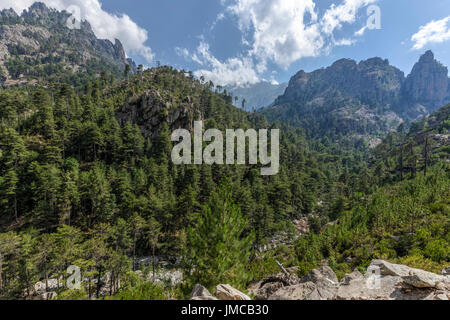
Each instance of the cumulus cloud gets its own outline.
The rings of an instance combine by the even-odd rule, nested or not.
[[[252,60],[248,57],[229,58],[225,62],[221,62],[212,55],[208,44],[202,41],[193,56],[193,60],[210,67],[209,69],[204,69],[198,70],[193,74],[199,78],[203,76],[204,78],[212,81],[216,84],[223,85],[234,84],[240,86],[248,84],[253,84],[259,82],[259,78],[255,70],[255,67]]]
[[[423,49],[426,45],[434,43],[441,43],[450,40],[450,16],[440,20],[434,20],[425,25],[420,27],[418,32],[412,36],[411,40],[414,42],[413,49],[415,50],[419,50]]]
[[[111,14],[103,10],[99,0],[39,0],[48,6],[61,11],[68,10],[72,6],[77,6],[80,10],[81,18],[88,21],[91,25],[94,32],[98,38],[111,40],[113,43],[116,38],[120,40],[128,54],[136,54],[141,56],[150,62],[154,59],[154,54],[149,46],[145,44],[148,39],[148,32],[144,29],[138,26],[129,16],[124,14],[120,15]],[[0,0],[0,9],[13,8],[19,14],[25,9],[29,8],[36,0]]]
[[[209,73],[204,70],[200,70],[205,74],[210,75],[224,83],[225,79],[220,79],[214,71],[218,69],[224,74],[228,75],[227,80],[233,75],[239,76],[241,82],[242,74],[236,70],[245,70],[244,74],[251,79],[260,78],[262,74],[266,72],[270,63],[274,64],[281,68],[286,69],[294,62],[306,57],[316,57],[324,53],[328,53],[333,46],[344,46],[353,44],[356,40],[349,38],[334,40],[334,31],[342,29],[345,24],[355,24],[360,9],[374,3],[379,0],[345,0],[339,5],[332,5],[320,16],[314,0],[221,0],[222,4],[226,7],[225,12],[235,19],[243,36],[242,45],[249,48],[241,56],[221,62],[216,59],[209,52],[209,57],[214,58],[214,64],[202,54],[203,59],[197,55],[192,56],[194,61],[199,62],[203,65],[210,65],[213,71]],[[233,71],[226,68],[232,67]],[[358,35],[357,31],[354,36]]]
[[[351,24],[356,21],[357,13],[360,9],[374,3],[379,0],[345,0],[343,3],[337,6],[333,3],[331,6],[325,13],[322,19],[321,23],[323,32],[327,34],[331,34],[337,29],[341,29],[344,24]]]

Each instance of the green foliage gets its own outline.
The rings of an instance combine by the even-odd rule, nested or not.
[[[296,244],[296,254],[301,266],[311,267],[325,260],[337,271],[342,270],[341,274],[356,268],[364,270],[372,259],[383,259],[406,264],[428,270],[436,272],[444,266],[449,263],[449,240],[450,220],[448,199],[450,194],[450,171],[447,164],[438,164],[432,168],[427,177],[420,175],[411,180],[400,182],[394,185],[381,188],[371,195],[363,203],[355,202],[351,211],[341,213],[337,224],[328,227],[318,235],[313,234],[300,238]]]
[[[141,283],[125,289],[121,290],[116,294],[110,297],[108,297],[104,300],[154,300],[165,300],[169,297],[166,296],[164,288],[157,284],[146,282],[148,283]]]
[[[187,266],[188,282],[192,284],[201,283],[210,288],[219,283],[229,283],[241,287],[248,281],[249,277],[246,271],[246,265],[249,260],[254,237],[252,233],[248,234],[248,221],[243,217],[238,205],[233,201],[232,196],[231,184],[228,181],[223,183],[217,192],[213,193],[209,205],[205,205],[194,227],[188,229],[187,246]]]

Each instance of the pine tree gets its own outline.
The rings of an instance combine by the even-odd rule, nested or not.
[[[239,207],[232,199],[231,182],[225,182],[221,186],[218,192],[213,194],[209,205],[205,205],[202,212],[195,226],[188,229],[187,242],[187,248],[186,271],[188,281],[192,284],[197,283],[201,283],[209,288],[220,283],[230,283],[237,286],[244,286],[249,277],[246,267],[249,259],[254,237],[253,233],[248,234],[248,222],[242,215]]]

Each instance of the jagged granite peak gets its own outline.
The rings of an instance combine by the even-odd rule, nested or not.
[[[56,11],[56,10],[48,8],[44,3],[40,2],[35,2],[27,9],[29,10],[24,10],[22,15],[37,18],[41,18],[45,17],[49,15],[51,11]]]
[[[407,78],[403,90],[403,95],[406,101],[410,103],[421,104],[430,112],[440,107],[446,103],[446,99],[450,96],[449,88],[450,84],[448,76],[448,68],[444,66],[436,60],[432,51],[427,51],[414,66],[411,73]]]
[[[399,99],[401,87],[404,81],[404,73],[398,69],[390,65],[388,60],[384,60],[380,58],[372,58],[359,63],[350,59],[342,59],[335,62],[329,67],[325,69],[321,69],[308,73],[302,70],[290,79],[289,85],[284,96],[279,99],[276,103],[283,103],[296,100],[303,100],[307,103],[314,101],[319,102],[329,100],[330,98],[334,100],[357,99],[372,108],[382,105],[390,105],[393,100]]]
[[[5,18],[17,18],[19,17],[17,13],[11,8],[9,9],[0,10],[0,17]]]
[[[127,57],[122,43],[117,39],[113,43],[105,39],[98,39],[88,21],[82,21],[79,29],[72,29],[67,27],[67,22],[71,14],[65,11],[60,11],[47,7],[44,3],[36,2],[19,16],[11,9],[0,10],[0,85],[7,86],[35,82],[45,78],[53,77],[56,81],[53,71],[49,74],[42,75],[41,68],[33,68],[43,64],[48,64],[48,70],[58,70],[62,78],[73,77],[70,73],[87,74],[94,71],[98,73],[105,70],[117,76],[122,76],[126,64],[130,64],[132,72],[136,72],[135,63]],[[19,60],[31,64],[25,68],[18,68]]]
[[[333,137],[364,137],[368,141],[378,140],[391,131],[395,131],[400,123],[417,120],[450,102],[450,85],[447,68],[437,61],[430,50],[419,58],[410,75],[406,78],[403,72],[390,64],[388,60],[377,57],[357,62],[351,59],[341,59],[335,62],[331,66],[311,72],[300,71],[291,78],[284,95],[280,96],[271,107],[267,108],[262,111],[270,120],[281,120],[303,128],[311,135],[321,137],[325,135]]]

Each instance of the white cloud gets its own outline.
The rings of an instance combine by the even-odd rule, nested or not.
[[[422,49],[427,45],[431,43],[441,43],[450,40],[450,16],[449,16],[441,20],[434,20],[425,25],[420,27],[418,32],[413,35],[411,39],[414,43],[413,49],[418,50]]]
[[[111,14],[103,10],[99,0],[39,0],[48,6],[61,11],[66,10],[71,6],[76,6],[80,8],[81,14],[81,18],[88,21],[91,25],[94,32],[98,38],[112,40],[119,39],[122,43],[127,53],[140,55],[149,62],[153,61],[154,54],[149,46],[145,44],[148,39],[148,32],[144,29],[138,26],[129,16],[124,14],[120,15]],[[0,9],[9,8],[13,8],[19,14],[33,4],[36,0],[0,0]]]
[[[218,85],[225,85],[234,84],[240,86],[248,84],[254,84],[259,82],[259,78],[255,71],[255,67],[251,58],[245,57],[233,58],[227,59],[224,63],[215,58],[210,52],[209,45],[202,41],[193,56],[193,61],[199,61],[203,64],[207,64],[210,68],[206,69],[197,70],[194,74],[197,78],[202,76]]]
[[[378,1],[379,0],[345,0],[343,3],[337,6],[333,3],[331,6],[325,13],[321,21],[322,27],[323,32],[327,34],[331,34],[337,29],[341,29],[344,23],[351,24],[355,22],[356,20],[357,13],[360,9]]]
[[[192,56],[193,60],[205,66],[209,64],[214,71],[210,73],[202,72],[220,80],[216,73],[218,64],[223,74],[228,74],[227,81],[233,81],[229,75],[235,75],[239,77],[238,81],[241,81],[241,73],[235,71],[244,68],[246,77],[259,79],[267,70],[270,63],[277,65],[281,68],[286,69],[294,62],[306,57],[316,57],[322,54],[327,54],[333,46],[342,46],[354,44],[355,39],[347,38],[335,41],[334,32],[340,29],[346,24],[354,24],[357,19],[357,15],[360,9],[379,0],[345,0],[339,5],[332,5],[320,16],[314,0],[221,0],[222,4],[226,6],[226,12],[236,19],[239,28],[243,35],[242,45],[249,48],[242,55],[222,63],[209,54],[215,61],[214,63],[197,55]],[[365,27],[357,32],[353,36],[364,34]],[[232,66],[233,70],[225,69]],[[235,67],[240,64],[240,68]]]
[[[246,34],[250,34],[250,39],[246,40],[252,45],[249,54],[259,60],[263,71],[267,61],[272,61],[285,69],[293,62],[305,56],[317,56],[323,45],[323,41],[320,35],[319,25],[317,23],[318,18],[315,9],[315,3],[311,0],[300,1],[294,0],[237,0],[228,9],[237,17],[239,26],[242,32]]]

